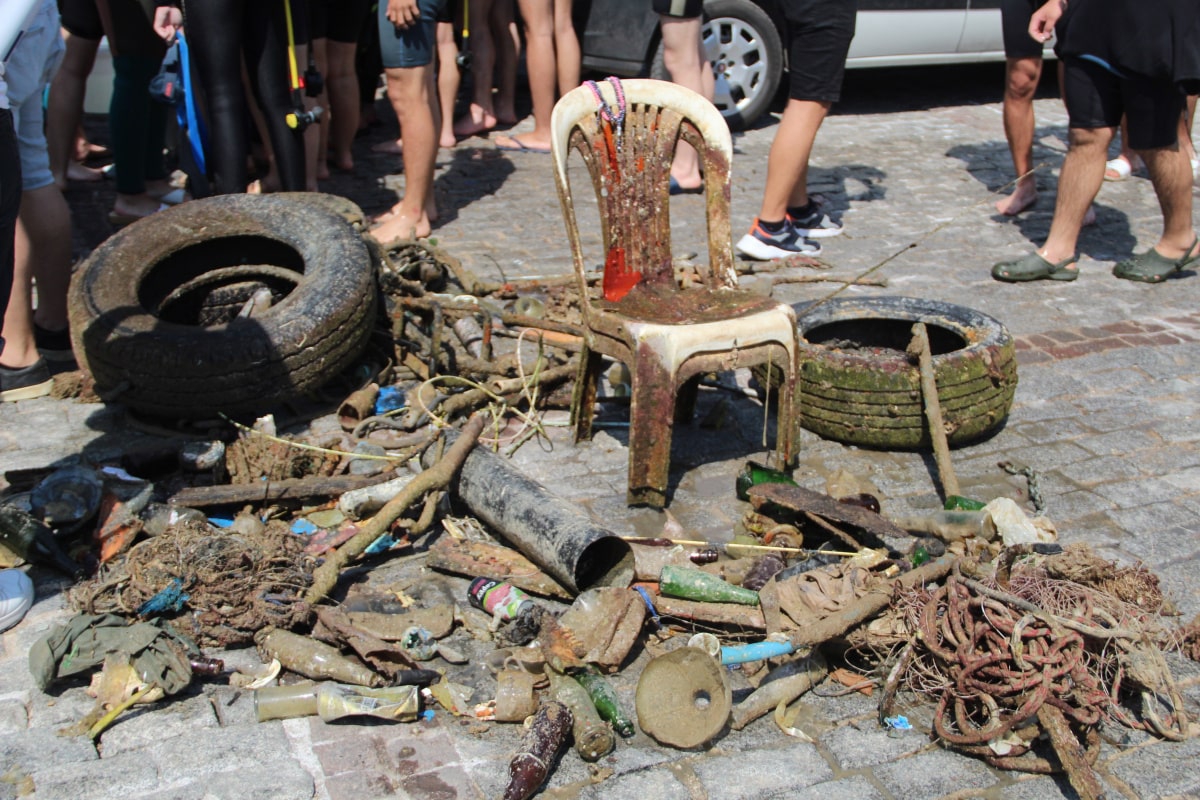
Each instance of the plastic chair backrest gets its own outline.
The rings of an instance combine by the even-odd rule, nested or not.
[[[716,106],[690,89],[668,82],[650,79],[610,80],[574,88],[558,101],[552,115],[552,153],[557,187],[582,298],[585,320],[591,313],[587,283],[587,270],[566,165],[572,150],[579,153],[588,169],[599,206],[604,257],[603,298],[616,303],[639,281],[662,286],[674,285],[671,247],[669,177],[676,142],[681,139],[694,146],[700,156],[705,184],[710,286],[736,287],[730,219],[732,141],[727,124]]]

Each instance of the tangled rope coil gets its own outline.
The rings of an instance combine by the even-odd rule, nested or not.
[[[998,766],[1042,772],[1050,770],[1031,761],[1024,765],[1013,763],[1031,749],[1024,737],[1005,737],[1036,718],[1043,705],[1051,704],[1076,726],[1093,729],[1111,702],[1098,679],[1088,671],[1085,641],[1079,633],[1059,627],[1049,617],[1030,614],[975,591],[968,582],[952,575],[943,586],[936,589],[922,608],[919,619],[919,634],[925,647],[948,680],[942,688],[934,717],[934,730],[939,737],[958,748],[983,756]],[[988,744],[1006,738],[1007,751],[1001,755]],[[1098,737],[1088,743],[1089,761],[1097,755]]]

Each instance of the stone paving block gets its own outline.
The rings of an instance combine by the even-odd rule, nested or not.
[[[385,752],[385,742],[384,733],[372,729],[363,730],[346,730],[334,738],[319,744],[315,744],[312,749],[320,764],[324,774],[331,777],[354,772],[393,772],[395,765]]]
[[[203,730],[218,728],[218,722],[211,703],[207,696],[202,693],[194,696],[177,696],[165,702],[128,711],[103,735],[102,751],[105,758],[124,752],[140,750],[157,742],[163,742],[177,736],[202,735]]]
[[[393,778],[381,771],[373,770],[346,773],[325,778],[325,788],[330,800],[363,800],[389,797],[395,797],[400,794],[398,786],[393,783]]]
[[[128,753],[109,759],[75,762],[63,761],[47,751],[41,760],[46,766],[32,772],[37,791],[37,800],[126,800],[161,788],[163,782],[154,761],[140,754]]]
[[[1051,798],[1073,798],[1077,796],[1064,775],[1052,776],[1042,776],[1028,775],[1018,779],[1017,783],[1001,788],[995,792],[995,796],[1003,800],[1047,800]]]
[[[27,706],[29,702],[29,692],[12,692],[0,698],[0,736],[19,733],[28,729],[29,717]]]
[[[678,780],[670,770],[655,770],[622,774],[597,784],[586,786],[580,790],[577,796],[580,800],[641,800],[645,798],[655,798],[655,800],[689,800],[694,796],[685,785]],[[552,778],[551,785],[559,785]]]
[[[1170,502],[1159,502],[1153,504],[1121,509],[1111,512],[1110,516],[1124,530],[1139,537],[1143,537],[1154,532],[1178,527],[1195,528],[1199,519],[1196,513],[1178,504]]]
[[[1125,507],[1140,505],[1158,506],[1162,507],[1175,505],[1175,501],[1180,495],[1179,489],[1163,479],[1153,477],[1114,483],[1106,483],[1095,487],[1094,491],[1099,495],[1108,499],[1118,506]],[[1177,509],[1184,514],[1176,517],[1182,525],[1191,517],[1181,507]]]
[[[1149,746],[1132,750],[1107,762],[1105,768],[1128,785],[1140,798],[1161,798],[1200,795],[1200,771],[1193,768],[1181,769],[1181,765],[1188,764],[1194,765],[1200,757],[1200,738],[1194,738],[1181,742],[1159,742]]]
[[[866,720],[861,723],[841,727],[820,737],[820,742],[833,755],[841,769],[848,771],[896,760],[914,754],[929,747],[928,739],[914,730],[894,738],[874,720]]]
[[[96,760],[100,757],[87,737],[60,737],[50,728],[31,728],[0,735],[0,775],[14,765],[30,774],[41,766],[52,764],[78,764]]]
[[[163,781],[175,783],[187,783],[202,779],[218,765],[222,771],[256,768],[265,763],[292,761],[288,739],[280,725],[255,725],[226,728],[208,728],[152,744],[141,749],[139,756],[155,762]]]
[[[797,790],[790,790],[773,795],[771,800],[884,800],[885,795],[864,776],[853,776],[807,786]]]
[[[314,784],[312,776],[297,764],[275,761],[254,768],[217,772],[195,781],[148,794],[136,796],[136,800],[306,800],[314,796]]]
[[[785,749],[761,749],[729,755],[711,755],[692,764],[692,769],[704,785],[723,797],[756,798],[769,797],[781,791],[798,789],[833,777],[833,770],[814,746],[792,745]],[[786,769],[778,768],[786,762]]]
[[[414,800],[483,800],[489,796],[480,789],[461,766],[450,766],[403,778],[399,783],[400,788]]]
[[[875,767],[873,772],[883,786],[897,797],[902,797],[906,800],[931,800],[942,795],[967,789],[985,789],[995,784],[996,777],[988,767],[978,760],[944,750],[934,751],[898,759]]]
[[[1101,485],[1116,482],[1123,482],[1138,478],[1143,474],[1136,460],[1123,457],[1119,455],[1095,455],[1062,465],[1058,470],[1067,479],[1084,488],[1098,489]]]

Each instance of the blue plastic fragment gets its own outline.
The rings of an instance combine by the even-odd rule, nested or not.
[[[913,727],[904,715],[898,715],[884,718],[884,726],[893,730],[911,730]]]
[[[230,528],[233,524],[233,518],[208,517],[208,522],[212,525],[219,528]]]
[[[375,415],[381,415],[405,407],[405,393],[399,386],[386,386],[381,388],[377,397],[374,411]]]
[[[185,603],[191,596],[183,592],[183,586],[180,578],[174,578],[168,585],[142,604],[136,611],[138,616],[147,616],[171,612],[179,612]]]
[[[400,542],[396,538],[389,534],[383,534],[375,540],[365,549],[364,554],[369,555],[374,555],[386,552],[397,545]]]
[[[795,651],[794,645],[789,642],[763,641],[737,646],[727,646],[721,648],[721,665],[732,665],[767,659],[789,654]]]
[[[435,712],[431,709],[427,709],[422,711],[420,715],[420,719],[427,721],[432,721],[436,716]]]
[[[291,531],[293,534],[307,536],[311,535],[320,529],[316,525],[306,518],[299,518],[294,520],[291,526]]]

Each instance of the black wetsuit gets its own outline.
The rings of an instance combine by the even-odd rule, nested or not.
[[[294,109],[288,54],[288,33],[283,0],[184,0],[185,31],[209,113],[209,161],[214,193],[220,194],[245,192],[248,179],[246,162],[248,150],[246,106],[240,65],[244,56],[251,85],[264,117],[283,191],[303,191],[305,187],[304,141],[300,132],[289,127],[285,118]],[[292,19],[298,27],[308,16],[303,0],[292,0]],[[300,30],[295,38],[297,43],[307,43],[307,32]]]

